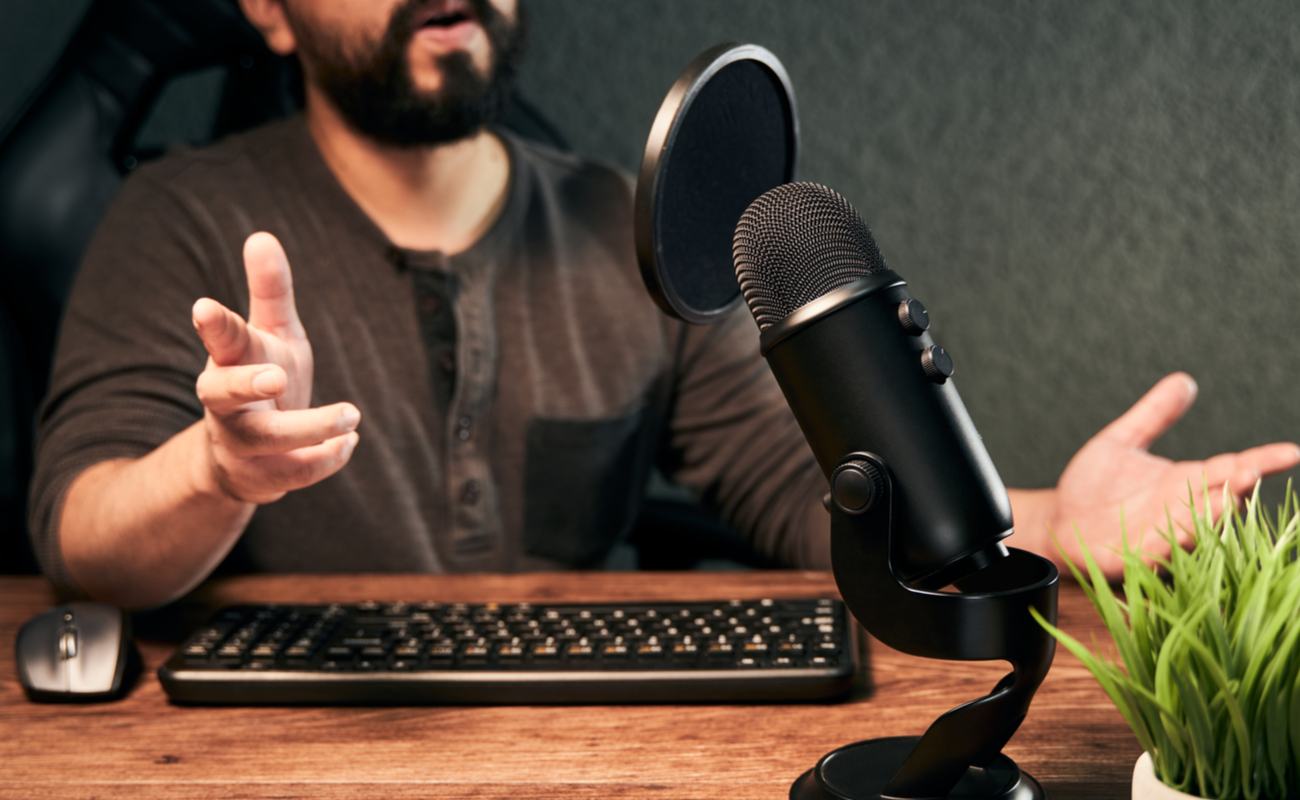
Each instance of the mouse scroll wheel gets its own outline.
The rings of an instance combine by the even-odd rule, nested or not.
[[[59,639],[59,655],[62,660],[67,660],[76,657],[78,648],[77,633],[76,628],[64,628],[60,634]]]

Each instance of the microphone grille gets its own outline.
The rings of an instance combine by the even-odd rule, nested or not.
[[[840,287],[887,269],[868,227],[849,202],[834,190],[812,182],[793,182],[773,188],[753,201],[739,220],[733,236],[733,263],[741,291],[761,331],[779,322],[800,307]]]

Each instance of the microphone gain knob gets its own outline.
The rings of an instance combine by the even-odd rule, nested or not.
[[[899,321],[904,331],[910,335],[919,336],[929,328],[930,321],[926,307],[918,300],[913,297],[900,303],[898,310]]]
[[[942,384],[954,374],[954,365],[951,357],[941,346],[931,345],[921,352],[921,366],[927,378],[936,383]]]

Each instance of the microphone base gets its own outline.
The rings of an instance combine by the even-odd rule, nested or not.
[[[885,788],[917,745],[920,737],[891,737],[863,741],[843,746],[823,756],[816,766],[802,774],[791,787],[789,800],[900,800],[903,796],[885,793]],[[1020,769],[1009,757],[999,754],[987,768],[970,767],[948,794],[942,796],[943,800],[1042,800],[1046,796],[1038,782]]]

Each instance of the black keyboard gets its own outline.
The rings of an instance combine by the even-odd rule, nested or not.
[[[320,605],[241,605],[222,609],[180,647],[158,671],[163,687],[174,702],[212,704],[486,704],[782,701],[828,699],[848,693],[857,670],[857,632],[839,599],[762,600],[635,604],[530,604],[372,603]]]

